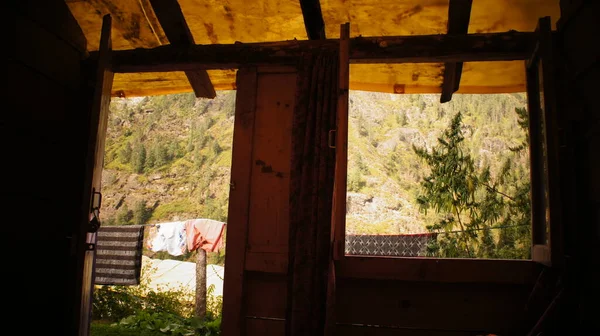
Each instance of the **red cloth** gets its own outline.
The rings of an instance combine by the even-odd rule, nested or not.
[[[185,226],[186,230],[187,244],[188,251],[194,251],[199,248],[201,248],[208,252],[218,252],[223,246],[223,236],[226,223],[209,219],[194,219],[186,221]]]

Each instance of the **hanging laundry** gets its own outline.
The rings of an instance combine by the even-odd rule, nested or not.
[[[187,247],[190,252],[200,248],[208,252],[218,252],[223,246],[223,237],[226,224],[222,222],[210,219],[195,219],[186,221]]]
[[[158,226],[156,225],[152,225],[146,228],[147,234],[147,236],[145,240],[146,244],[145,243],[147,249],[152,250],[152,243],[156,238],[158,231]]]
[[[186,240],[185,223],[183,220],[178,222],[173,222],[156,224],[156,231],[153,238],[149,242],[149,247],[153,252],[166,251],[173,256],[180,256],[187,252]]]
[[[101,285],[138,285],[140,281],[142,258],[142,251],[144,235],[144,226],[140,225],[129,225],[127,226],[103,226],[98,229],[97,235],[94,283]]]

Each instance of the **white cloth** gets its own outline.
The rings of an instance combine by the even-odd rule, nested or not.
[[[151,243],[151,250],[155,252],[166,251],[171,255],[176,256],[183,255],[187,250],[185,226],[185,222],[173,222],[157,224],[157,233]]]

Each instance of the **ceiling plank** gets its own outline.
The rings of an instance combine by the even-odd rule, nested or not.
[[[195,44],[193,37],[186,22],[183,14],[177,0],[150,0],[153,9],[171,45],[179,47],[191,46]],[[216,94],[214,87],[206,70],[202,69],[184,71],[197,98],[214,98]]]
[[[535,42],[535,32],[506,32],[462,35],[429,35],[370,37],[358,37],[350,39],[350,63],[356,64],[365,63],[433,63],[479,61],[501,61],[524,60],[530,54]],[[303,52],[325,48],[339,48],[339,39],[307,41],[294,40],[277,42],[200,45],[180,47],[168,45],[150,49],[137,49],[113,51],[113,71],[118,73],[183,71],[203,69],[234,69],[244,65],[276,64],[281,65],[295,65]],[[90,53],[93,58],[96,53]]]
[[[320,4],[320,0],[300,0],[300,3],[304,19],[304,22],[308,38],[311,40],[315,40],[326,39],[325,30],[325,26]]]
[[[468,29],[472,4],[472,0],[450,0],[448,15],[448,29],[447,33],[452,35],[468,33]],[[463,62],[445,62],[444,76],[440,101],[442,103],[450,101],[454,92],[455,92],[459,89],[463,65]]]

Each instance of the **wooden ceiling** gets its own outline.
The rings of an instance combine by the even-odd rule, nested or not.
[[[540,17],[550,16],[555,23],[559,16],[558,0],[308,0],[225,0],[66,0],[71,11],[81,26],[88,41],[88,51],[97,50],[100,34],[102,16],[109,13],[113,18],[113,49],[120,50],[143,48],[149,49],[167,45],[224,44],[301,40],[334,39],[339,37],[340,24],[350,21],[351,37],[490,33],[514,31],[533,32]],[[496,93],[525,91],[525,82],[522,60],[497,62],[373,64],[355,64],[351,66],[350,89],[403,93],[442,93],[448,98],[454,93]],[[211,97],[214,90],[235,89],[235,69],[212,70],[132,73],[116,73],[112,95],[129,97],[195,91],[197,96]]]

